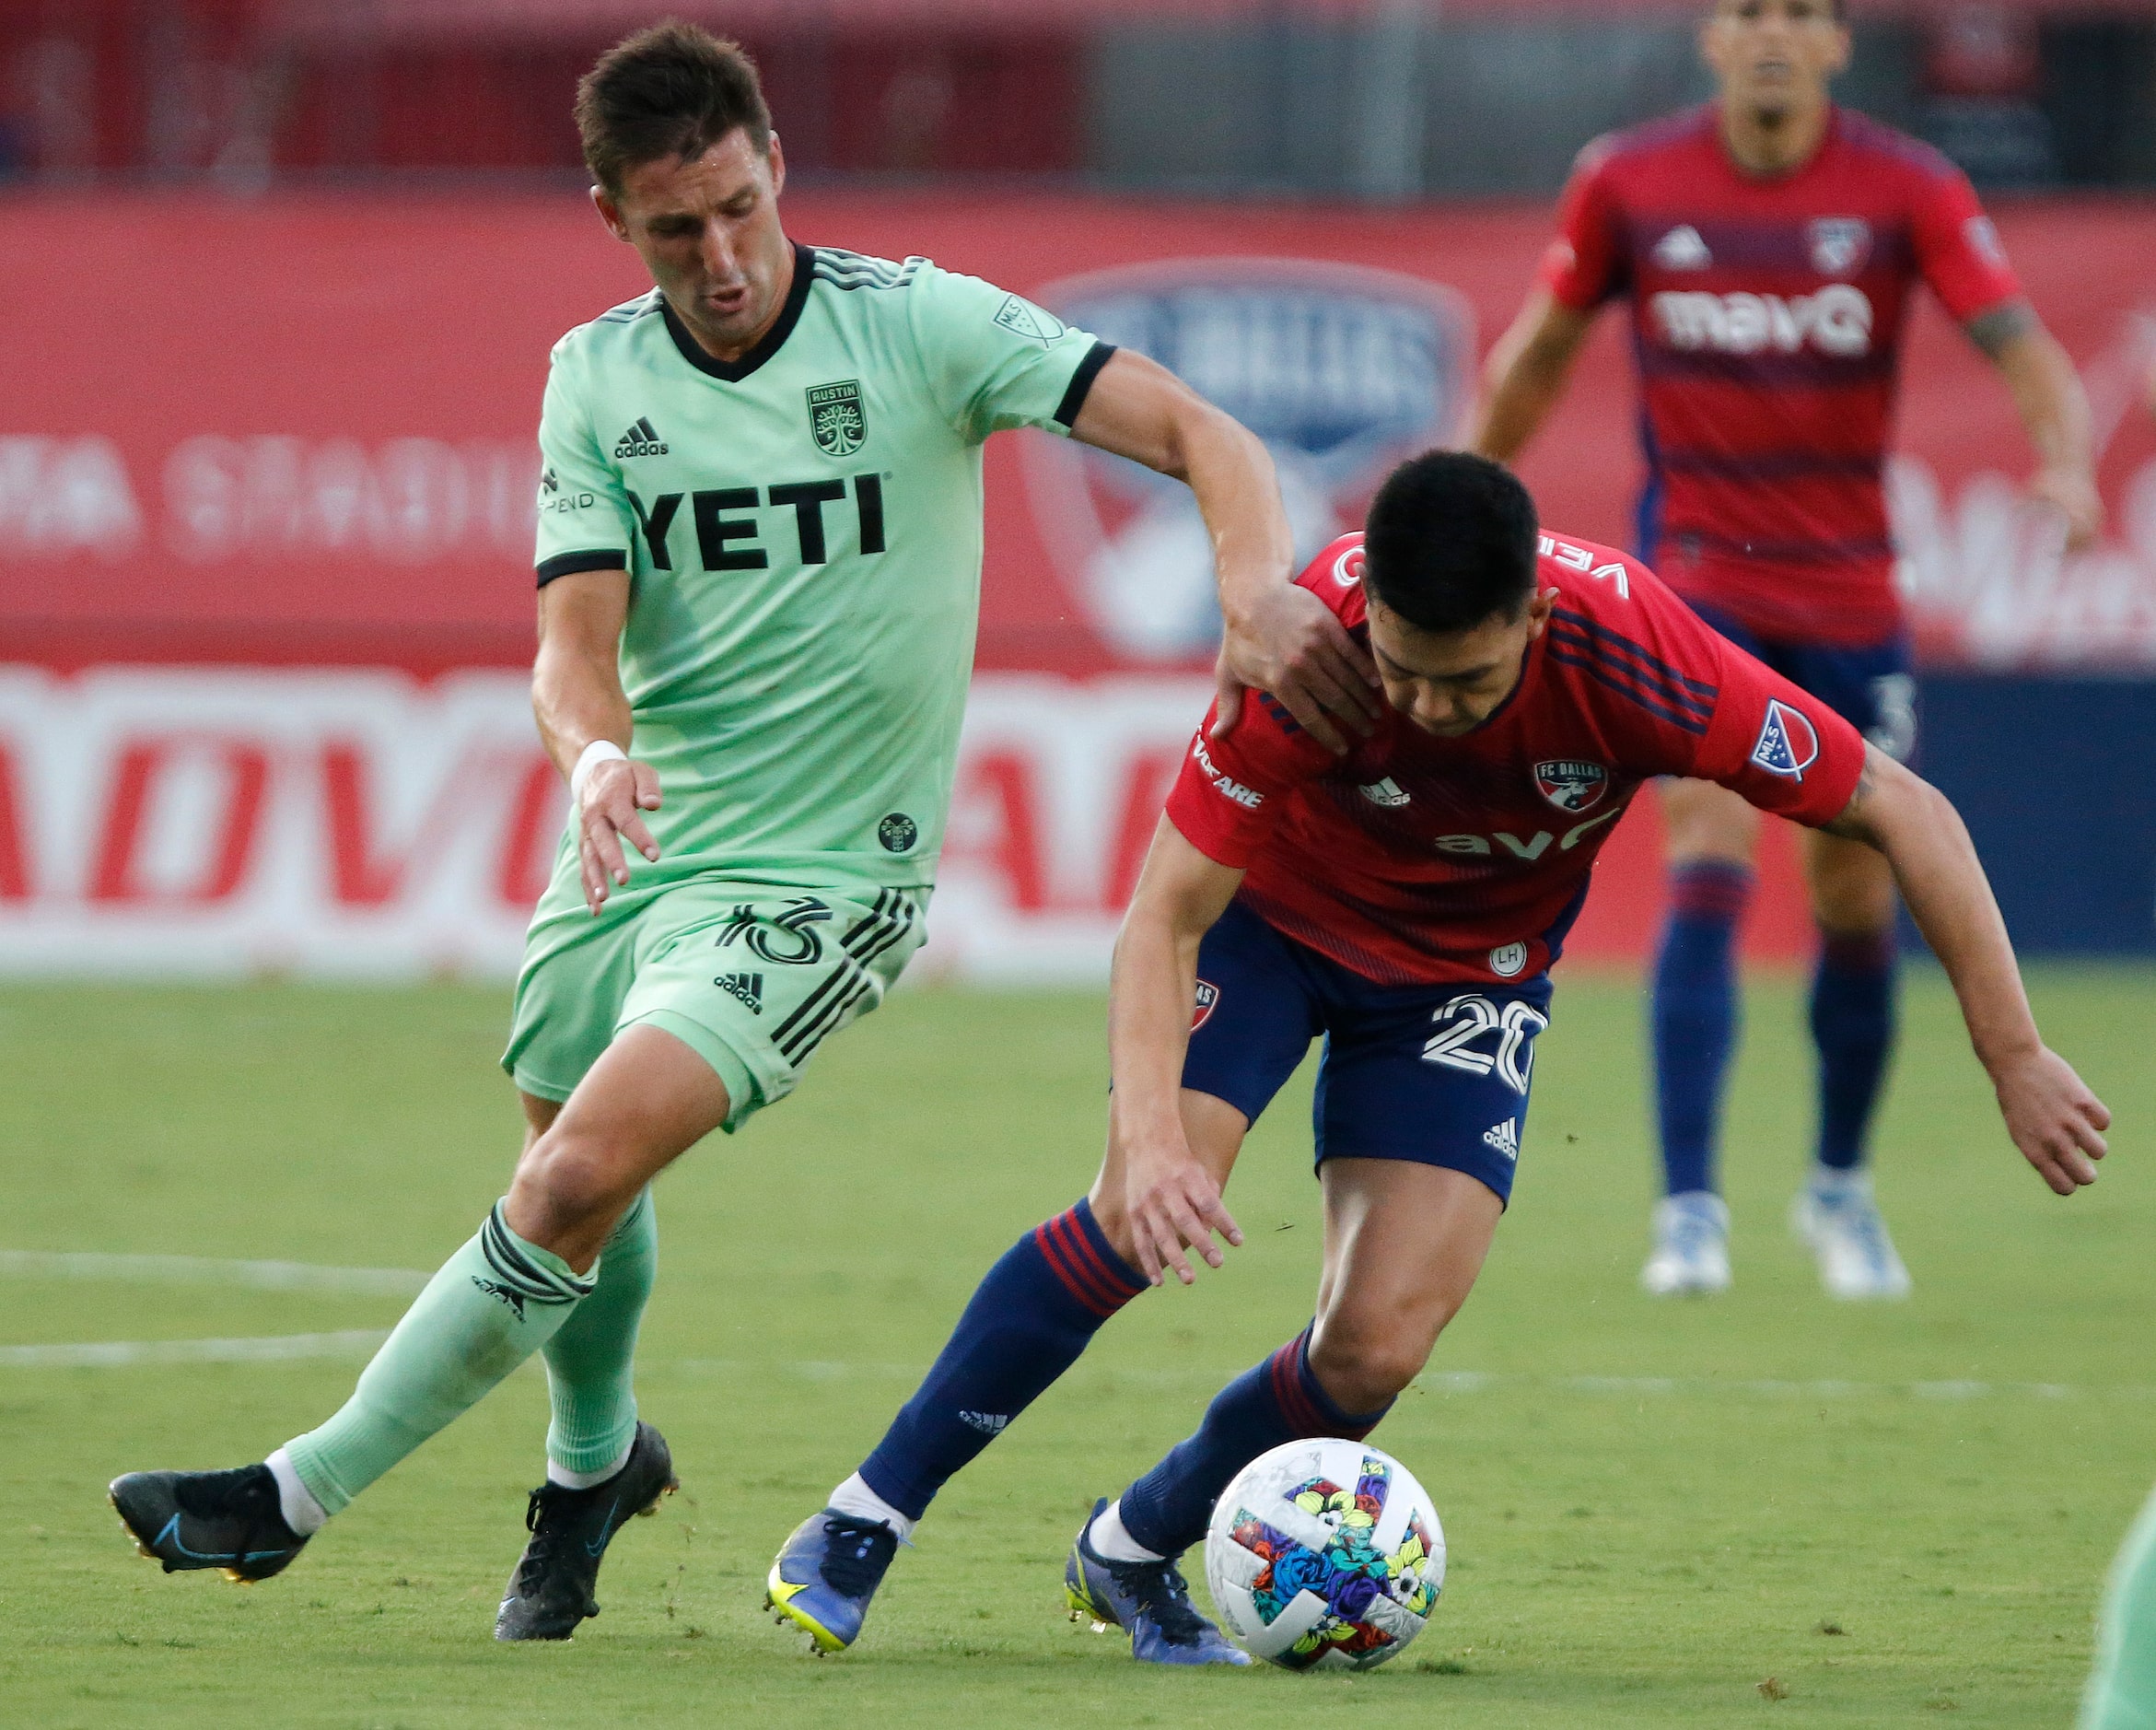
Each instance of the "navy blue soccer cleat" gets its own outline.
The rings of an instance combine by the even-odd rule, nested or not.
[[[765,1607],[775,1610],[780,1625],[792,1625],[808,1633],[817,1656],[845,1650],[857,1638],[870,1603],[895,1554],[899,1540],[890,1525],[826,1508],[798,1527],[775,1561],[768,1575]]]
[[[1097,1632],[1113,1626],[1129,1631],[1134,1657],[1142,1662],[1179,1666],[1248,1665],[1252,1660],[1195,1609],[1175,1558],[1142,1562],[1121,1562],[1100,1556],[1088,1542],[1092,1523],[1109,1505],[1102,1497],[1080,1529],[1066,1561],[1065,1586],[1073,1621],[1090,1617]]]
[[[111,1482],[108,1496],[140,1553],[161,1563],[166,1572],[216,1569],[236,1583],[251,1584],[277,1574],[296,1557],[308,1539],[292,1531],[282,1515],[275,1479],[265,1464],[227,1470],[192,1472],[161,1471],[129,1473]]]
[[[653,1425],[638,1421],[628,1458],[612,1477],[584,1490],[547,1482],[530,1493],[526,1525],[531,1535],[499,1607],[494,1638],[503,1642],[571,1639],[579,1622],[600,1613],[595,1592],[598,1571],[612,1537],[630,1518],[656,1514],[660,1500],[679,1488],[667,1444]]]

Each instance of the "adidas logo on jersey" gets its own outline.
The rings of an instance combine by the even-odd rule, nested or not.
[[[669,453],[669,447],[660,438],[647,417],[640,417],[623,436],[614,449],[613,455],[616,460],[664,455]]]
[[[1010,1420],[1008,1415],[968,1410],[962,1410],[958,1413],[960,1420],[981,1433],[993,1437],[1007,1428]]]
[[[1712,264],[1712,254],[1696,228],[1686,223],[1671,229],[1655,244],[1651,255],[1655,263],[1666,270],[1687,271],[1705,269]]]
[[[1484,1143],[1509,1161],[1516,1163],[1519,1150],[1516,1132],[1513,1120],[1508,1119],[1487,1129],[1482,1139]]]
[[[1410,795],[1399,788],[1391,777],[1384,777],[1374,783],[1360,785],[1358,789],[1364,797],[1376,805],[1385,808],[1398,808],[1410,803]]]
[[[717,976],[715,984],[749,1008],[752,1013],[761,1014],[763,976],[761,973],[736,973]]]

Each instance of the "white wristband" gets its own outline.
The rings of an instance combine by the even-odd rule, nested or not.
[[[569,783],[573,804],[581,809],[585,789],[592,773],[600,764],[610,761],[627,761],[627,754],[610,740],[597,739],[589,742],[581,754],[570,775]]]

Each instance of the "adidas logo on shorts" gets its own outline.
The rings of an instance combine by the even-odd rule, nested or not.
[[[1482,1139],[1486,1145],[1503,1155],[1506,1159],[1516,1163],[1519,1150],[1514,1122],[1509,1118],[1487,1129]]]
[[[617,443],[612,455],[617,460],[663,455],[668,454],[670,448],[659,437],[647,417],[640,417],[638,421],[630,427]]]
[[[752,1013],[761,1014],[763,976],[761,973],[736,973],[717,976],[714,983],[750,1009]]]

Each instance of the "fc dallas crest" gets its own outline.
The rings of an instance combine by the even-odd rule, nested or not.
[[[1585,812],[1598,804],[1606,794],[1609,785],[1609,772],[1605,766],[1592,761],[1562,759],[1539,762],[1533,766],[1534,780],[1543,796],[1557,808],[1569,813]]]

